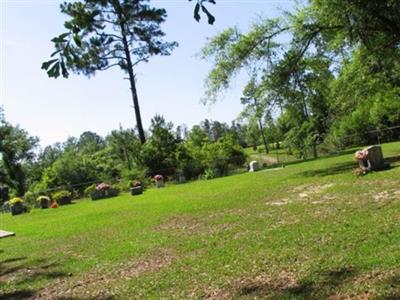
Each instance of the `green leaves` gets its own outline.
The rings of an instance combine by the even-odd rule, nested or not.
[[[206,13],[206,15],[208,19],[208,23],[211,25],[213,25],[215,21],[215,17],[210,13],[204,5],[204,2],[213,3],[211,4],[215,4],[217,3],[213,0],[198,0],[195,6],[194,11],[194,19],[198,22],[199,22],[201,18],[200,13],[200,8],[205,15]],[[193,0],[188,0],[191,1]]]
[[[79,35],[75,34],[73,37],[75,43],[78,47],[82,47],[82,41]]]
[[[41,69],[42,69],[46,70],[49,77],[52,78],[57,78],[60,76],[60,72],[64,78],[68,78],[69,74],[63,59],[53,59],[43,63]]]
[[[54,38],[51,40],[52,42],[57,44],[58,43],[63,43],[67,42],[66,37],[67,37],[71,34],[68,32],[66,33],[64,33],[60,35],[59,36]]]
[[[46,62],[43,63],[41,67],[41,69],[48,70],[50,66],[51,65],[59,60],[57,59],[54,59],[50,60]]]

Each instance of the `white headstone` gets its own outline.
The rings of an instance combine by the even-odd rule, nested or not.
[[[260,166],[258,162],[256,161],[251,161],[249,164],[249,172],[254,172],[260,170]]]

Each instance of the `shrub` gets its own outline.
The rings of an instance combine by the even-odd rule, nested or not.
[[[90,197],[91,193],[96,189],[96,184],[93,184],[89,186],[84,190],[84,196],[86,197]]]
[[[24,198],[23,196],[25,202],[32,206],[33,206],[37,203],[34,202],[36,202],[36,198],[34,193],[30,191],[27,191],[24,196]]]
[[[11,206],[10,201],[5,201],[1,207],[0,206],[0,211],[6,213],[12,212],[11,211]]]
[[[216,175],[218,175],[216,171],[212,169],[206,169],[204,173],[204,179],[208,180],[213,179],[219,176]]]
[[[63,205],[70,204],[72,199],[72,195],[71,192],[65,190],[61,190],[61,191],[55,193],[52,197],[59,205]]]

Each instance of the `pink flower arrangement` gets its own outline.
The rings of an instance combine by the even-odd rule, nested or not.
[[[164,179],[165,178],[161,175],[155,175],[154,178],[156,181],[160,181]]]
[[[110,185],[106,183],[101,183],[97,185],[95,189],[98,191],[107,190],[111,188],[111,185]]]
[[[356,151],[355,155],[355,159],[358,160],[364,160],[368,159],[368,151],[366,150],[364,151]]]
[[[142,186],[142,184],[139,180],[135,180],[131,182],[131,187],[138,187]]]

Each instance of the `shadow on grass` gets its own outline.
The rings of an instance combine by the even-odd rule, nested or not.
[[[329,166],[325,168],[310,170],[298,173],[297,175],[301,177],[321,177],[340,174],[347,172],[357,167],[358,165],[353,161],[347,161],[349,162],[340,163],[333,165]]]
[[[14,258],[10,258],[0,261],[0,288],[7,285],[13,285],[7,292],[0,293],[0,299],[27,299],[35,296],[38,291],[30,289],[26,289],[27,284],[31,285],[40,280],[46,279],[47,280],[53,280],[59,278],[68,276],[68,274],[62,271],[56,270],[59,266],[57,263],[49,262],[44,259],[29,261],[28,257],[16,257]]]
[[[392,164],[393,163],[395,163],[400,162],[400,155],[396,156],[394,156],[385,158],[385,161]]]
[[[264,283],[249,283],[241,287],[238,291],[237,296],[256,298],[272,297],[274,299],[326,299],[340,291],[341,287],[357,275],[357,273],[352,267],[346,267],[335,270],[332,270],[322,273],[317,280],[306,278],[301,281],[294,284],[287,280],[280,279],[277,283],[273,281]]]
[[[348,172],[352,170],[353,169],[358,167],[357,163],[353,161],[346,161],[348,162],[338,163],[334,165],[323,168],[305,171],[297,174],[298,176],[303,177],[321,177],[340,174]],[[391,156],[393,157],[389,157],[385,158],[385,161],[391,164],[395,163],[400,162],[400,156]],[[379,171],[383,171],[390,170],[391,168],[395,168],[399,166],[392,166],[392,167]]]

